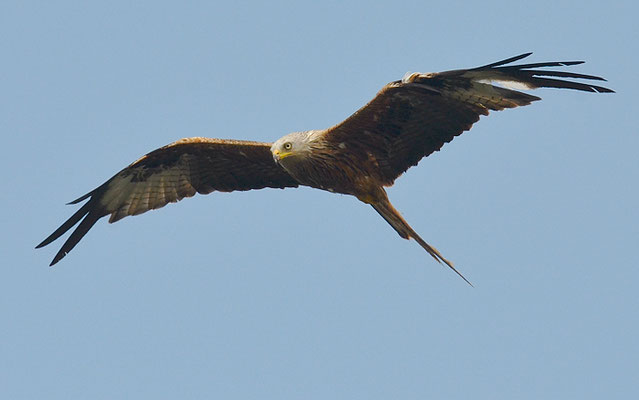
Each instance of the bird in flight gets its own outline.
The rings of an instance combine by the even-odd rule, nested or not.
[[[372,206],[403,239],[413,239],[438,262],[445,264],[467,282],[471,283],[439,251],[422,239],[392,205],[384,188],[389,186],[409,168],[470,128],[480,117],[494,111],[528,105],[540,97],[509,89],[510,84],[523,89],[558,88],[610,94],[614,90],[573,79],[606,81],[600,77],[570,72],[542,69],[548,67],[564,67],[584,63],[580,61],[547,62],[511,65],[533,53],[527,53],[479,67],[434,73],[411,73],[384,86],[371,101],[342,122],[328,129],[296,132],[284,136],[272,143],[195,137],[182,139],[148,153],[119,172],[103,184],[68,204],[87,202],[36,248],[48,245],[80,222],[50,263],[51,267],[65,257],[100,218],[109,215],[109,222],[113,223],[127,216],[137,215],[199,193],[242,191],[266,188],[293,188],[301,185],[357,197],[361,201]]]

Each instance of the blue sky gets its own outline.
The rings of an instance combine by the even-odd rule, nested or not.
[[[0,123],[4,143],[2,212],[3,278],[0,284],[0,397],[15,399],[123,398],[448,399],[628,398],[638,392],[637,294],[639,225],[637,99],[636,5],[632,2],[583,2],[578,8],[567,3],[439,2],[288,2],[220,4],[209,2],[113,2],[60,2],[4,2],[0,11],[1,70]],[[614,96],[544,89],[534,92],[545,100],[528,107],[493,114],[401,177],[389,191],[390,199],[421,236],[441,251],[474,283],[475,289],[435,262],[414,242],[404,241],[370,208],[351,198],[310,189],[270,190],[201,196],[110,225],[101,219],[72,253],[53,268],[46,267],[62,242],[37,251],[32,249],[77,209],[63,205],[97,186],[143,154],[182,137],[199,136],[270,141],[292,131],[324,128],[339,122],[373,97],[385,83],[401,78],[407,70],[424,72],[477,66],[533,50],[532,62],[579,59],[588,62],[571,70],[607,77]]]

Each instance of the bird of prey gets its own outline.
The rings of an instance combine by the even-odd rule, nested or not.
[[[384,86],[371,101],[342,122],[328,129],[296,132],[284,136],[272,143],[195,137],[182,139],[148,153],[119,172],[100,186],[70,203],[87,202],[36,248],[48,245],[80,222],[50,263],[55,265],[71,250],[100,218],[110,215],[109,222],[113,223],[127,216],[137,215],[199,193],[242,191],[265,188],[293,188],[301,185],[357,197],[361,201],[372,206],[403,239],[413,239],[438,262],[444,263],[470,284],[439,251],[422,239],[391,204],[384,188],[389,186],[409,168],[465,131],[490,111],[528,105],[541,98],[508,88],[511,83],[517,88],[532,89],[544,87],[603,93],[614,91],[607,88],[564,78],[604,81],[601,77],[570,72],[545,70],[544,67],[563,67],[584,63],[579,61],[546,62],[515,65],[510,64],[531,55],[527,53],[479,67],[434,73],[411,73]]]

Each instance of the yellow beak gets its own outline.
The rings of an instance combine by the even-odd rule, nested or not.
[[[283,153],[276,149],[276,150],[273,151],[273,154],[275,158],[280,159],[280,160],[289,156],[292,155],[292,152],[287,152]]]

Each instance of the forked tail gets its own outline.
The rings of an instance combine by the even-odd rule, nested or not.
[[[388,200],[384,200],[376,203],[370,203],[373,208],[393,227],[402,238],[407,239],[413,238],[423,248],[436,260],[440,263],[444,263],[471,286],[473,286],[453,265],[453,264],[441,255],[438,250],[428,244],[413,230],[407,222]]]

